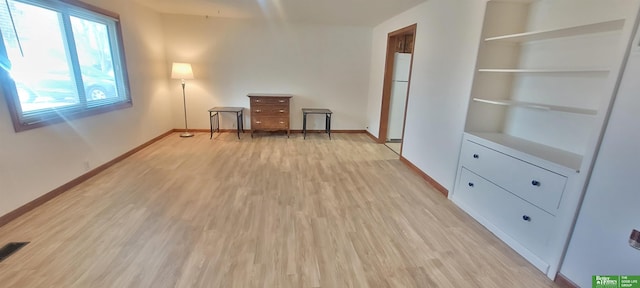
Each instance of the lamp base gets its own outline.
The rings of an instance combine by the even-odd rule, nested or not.
[[[187,132],[183,132],[185,133],[180,134],[180,137],[184,138],[193,137],[194,135],[194,134]]]

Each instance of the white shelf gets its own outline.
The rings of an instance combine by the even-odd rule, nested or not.
[[[518,43],[524,42],[573,36],[621,30],[623,28],[625,20],[623,19],[609,21],[589,24],[563,28],[528,32],[524,33],[513,34],[486,38],[485,41],[498,41]]]
[[[578,154],[573,153],[531,141],[501,133],[490,133],[468,132],[466,133],[474,137],[476,142],[482,142],[483,140],[498,144],[511,150],[506,152],[511,155],[521,152],[530,155],[561,167],[565,167],[565,171],[579,172],[582,162],[583,156]],[[520,155],[520,157],[527,158],[523,155]],[[486,143],[477,143],[482,144],[486,145]]]
[[[543,104],[537,103],[527,102],[512,100],[494,100],[477,98],[473,98],[473,101],[489,104],[507,106],[516,106],[542,110],[549,111],[556,111],[572,113],[590,115],[596,115],[598,111],[596,110],[580,108],[564,106],[560,106]]]
[[[504,73],[607,73],[611,70],[607,68],[571,68],[569,69],[478,69],[479,72]]]

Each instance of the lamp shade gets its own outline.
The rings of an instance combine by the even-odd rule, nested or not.
[[[193,79],[194,77],[192,69],[191,64],[187,63],[178,63],[174,62],[172,66],[172,70],[171,77],[173,79]]]

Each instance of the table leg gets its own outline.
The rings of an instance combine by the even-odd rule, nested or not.
[[[303,113],[303,139],[306,139],[306,128],[307,118],[307,114],[305,113]]]
[[[211,114],[214,112],[209,112],[210,114],[210,139],[212,139],[213,133],[213,116],[215,115]]]
[[[219,111],[216,115],[217,122],[216,124],[217,128],[215,129],[219,132],[217,133],[220,133],[220,113]]]
[[[244,120],[243,113],[244,115],[243,111],[240,111],[240,122],[242,133],[244,133]]]
[[[240,120],[240,113],[237,113],[236,117],[237,123],[237,136],[239,140],[240,138],[240,131],[241,127]]]
[[[329,121],[329,115],[325,113],[325,133],[328,133]]]
[[[330,141],[331,139],[331,126],[332,114],[326,114],[327,127],[327,131],[329,135]]]

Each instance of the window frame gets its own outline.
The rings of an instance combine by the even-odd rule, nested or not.
[[[113,59],[116,84],[118,79],[122,80],[121,86],[124,99],[113,103],[91,107],[86,104],[86,98],[81,99],[81,106],[53,108],[48,108],[47,112],[33,114],[37,116],[33,123],[24,123],[20,120],[25,113],[21,109],[21,105],[15,82],[11,78],[8,71],[4,68],[10,61],[3,43],[0,43],[0,83],[5,101],[6,101],[15,132],[19,132],[64,122],[75,119],[83,118],[108,112],[132,107],[133,103],[131,95],[123,41],[120,16],[116,13],[96,6],[75,0],[16,0],[26,4],[38,6],[44,5],[48,9],[52,9],[70,19],[69,17],[80,17],[89,21],[90,17],[81,17],[84,13],[98,18],[103,17],[113,20],[113,28],[115,35],[109,39],[117,42],[109,44],[111,51],[118,54],[118,59]],[[64,39],[65,45],[74,45],[73,39]],[[0,42],[4,39],[0,30]],[[66,31],[72,27],[66,27]],[[99,23],[98,21],[90,20]]]

